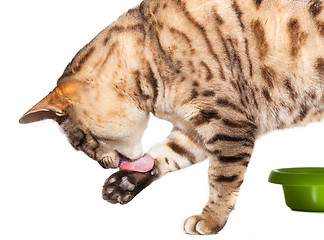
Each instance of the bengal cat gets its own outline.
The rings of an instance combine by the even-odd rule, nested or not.
[[[209,199],[201,214],[190,217],[184,222],[184,232],[191,234],[215,234],[223,228],[234,205],[248,165],[256,139],[261,135],[270,131],[304,124],[322,118],[324,107],[324,6],[322,0],[145,0],[140,5],[130,10],[101,32],[88,44],[78,52],[59,79],[55,89],[20,119],[21,124],[47,119],[54,119],[59,123],[74,148],[82,151],[106,168],[122,168],[106,180],[103,190],[103,198],[112,203],[127,203],[144,188],[167,173],[187,167],[209,158]],[[148,121],[149,113],[173,123],[174,129],[164,142],[154,146],[142,157],[141,138]]]

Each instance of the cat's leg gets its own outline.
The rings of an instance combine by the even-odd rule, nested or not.
[[[155,163],[153,168],[150,172],[143,173],[121,170],[110,176],[106,181],[103,187],[103,199],[104,199],[111,203],[118,203],[125,204],[132,200],[137,194],[154,181],[162,177],[167,173],[181,169],[202,161],[206,159],[206,153],[203,147],[199,144],[200,140],[194,139],[180,130],[174,129],[173,130],[167,139],[163,142],[152,147],[147,153],[155,159]]]
[[[210,165],[208,171],[208,177],[210,193],[208,201],[201,214],[190,217],[184,222],[184,231],[189,234],[216,234],[223,228],[227,221],[229,214],[233,210],[240,187],[243,182],[244,177],[252,152],[255,140],[256,131],[256,127],[247,121],[234,122],[222,124],[220,118],[217,123],[221,126],[220,128],[213,126],[218,131],[208,135],[208,131],[201,131],[206,137],[205,144],[209,154]],[[207,126],[204,130],[211,129]]]

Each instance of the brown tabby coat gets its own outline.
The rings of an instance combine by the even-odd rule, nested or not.
[[[172,122],[175,127],[165,142],[152,147],[148,154],[156,159],[154,169],[147,173],[120,171],[114,174],[106,181],[102,197],[112,203],[127,203],[146,186],[166,173],[184,168],[208,158],[210,162],[208,174],[210,193],[209,199],[201,214],[188,218],[184,224],[184,232],[192,234],[215,234],[223,228],[233,207],[257,137],[269,131],[299,125],[322,118],[324,107],[324,2],[320,0],[291,1],[287,0],[144,0],[141,5],[129,11],[100,33],[78,53],[65,70],[53,92],[36,105],[21,118],[20,123],[26,123],[50,118],[57,120],[67,135],[74,148],[81,150],[107,168],[117,168],[122,154],[133,160],[142,155],[140,141],[147,124],[149,113]]]

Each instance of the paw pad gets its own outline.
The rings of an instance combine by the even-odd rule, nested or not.
[[[132,200],[136,195],[155,180],[158,176],[158,172],[154,168],[152,171],[144,173],[136,172],[131,171],[121,170],[115,173],[108,178],[105,183],[102,190],[103,198],[104,199],[111,203],[116,203],[125,204]]]
[[[132,199],[135,195],[133,192],[136,187],[136,185],[132,183],[127,175],[125,176],[118,176],[114,174],[109,178],[107,180],[103,187],[103,198],[109,202],[112,203],[116,203],[125,204],[132,200]]]

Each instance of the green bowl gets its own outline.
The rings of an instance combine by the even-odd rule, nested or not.
[[[269,178],[269,182],[277,184],[281,184],[283,187],[285,199],[287,206],[294,210],[298,211],[317,212],[324,212],[324,168],[318,167],[317,168],[313,167],[314,168],[291,168],[279,169],[273,170],[270,174]]]

